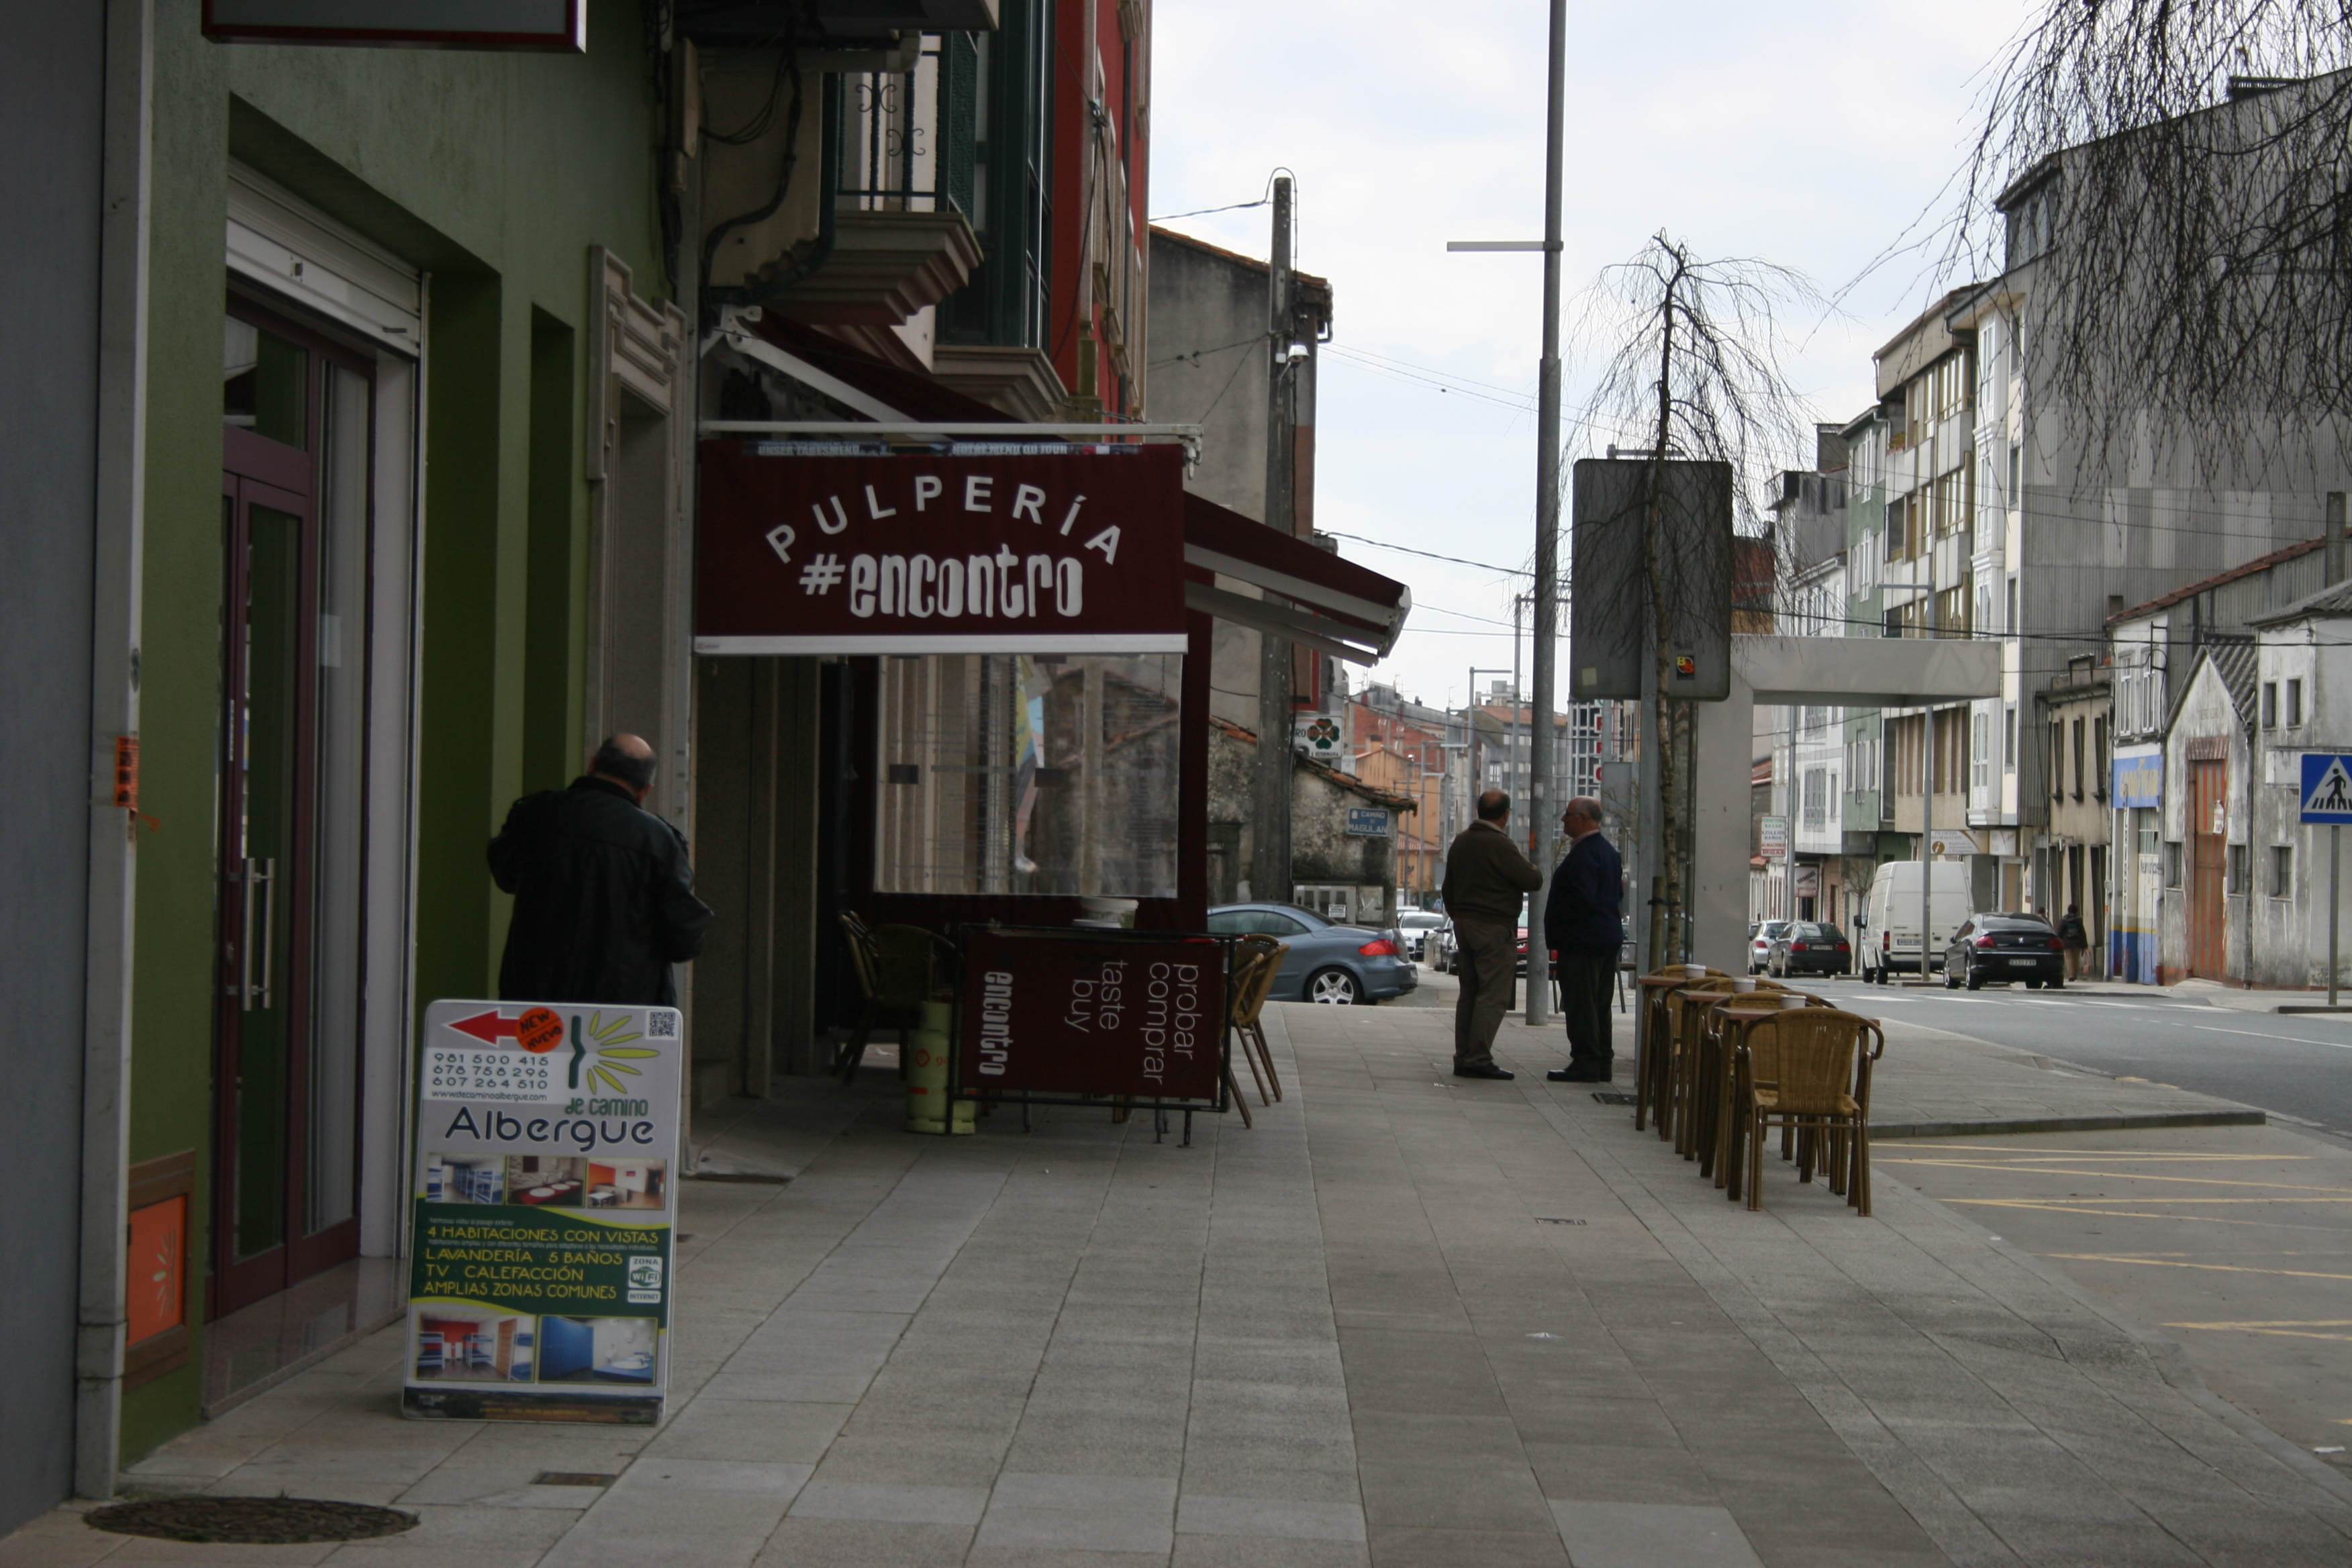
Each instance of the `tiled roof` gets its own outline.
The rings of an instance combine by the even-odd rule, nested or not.
[[[2325,541],[2317,538],[2293,543],[2216,574],[2172,591],[2161,596],[2107,616],[2105,624],[2110,626],[2179,604],[2210,589],[2266,570],[2319,549]]]

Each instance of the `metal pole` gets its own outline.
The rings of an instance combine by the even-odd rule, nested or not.
[[[1286,639],[1262,632],[1258,743],[1254,795],[1252,891],[1258,900],[1286,902],[1294,897],[1291,821],[1294,762],[1291,644]],[[1290,395],[1287,352],[1293,329],[1291,304],[1291,180],[1280,174],[1274,181],[1268,290],[1266,449],[1263,522],[1285,536],[1295,532]]]
[[[2332,1010],[2338,1005],[2340,897],[2339,892],[2341,826],[2330,824],[2330,906],[2328,919],[2328,946],[2330,963],[2328,1005]]]
[[[1921,940],[1919,954],[1918,984],[1924,987],[1930,982],[1928,952],[1932,870],[1932,807],[1936,754],[1936,729],[1934,710],[1923,709],[1923,755],[1922,759],[1923,797],[1921,850]]]

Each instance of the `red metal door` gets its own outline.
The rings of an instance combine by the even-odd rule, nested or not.
[[[2190,975],[2217,979],[2227,978],[2225,917],[2227,762],[2198,760],[2191,762],[2189,833],[2191,850],[2189,882],[2188,965]]]

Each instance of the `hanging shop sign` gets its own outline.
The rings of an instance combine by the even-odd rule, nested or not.
[[[1768,860],[1786,859],[1788,852],[1788,819],[1785,816],[1767,815],[1760,817],[1759,833],[1760,855]]]
[[[956,1079],[958,1093],[1128,1096],[1148,1100],[1212,1100],[1223,1080],[1227,945],[1213,938],[1136,933],[1126,937],[1081,935],[1048,930],[976,928],[967,935]]]
[[[202,31],[206,37],[219,40],[310,45],[419,47],[584,52],[585,0],[204,0]]]
[[[1168,446],[870,456],[810,456],[793,444],[710,440],[701,447],[696,651],[702,654],[1181,653],[1187,647],[1181,451]]]
[[[469,1419],[553,1419],[650,1423],[658,1420],[667,1389],[684,1033],[678,1009],[601,1004],[520,1004],[444,1000],[429,1005],[423,1034],[414,1160],[414,1227],[404,1405],[412,1415]]]
[[[2150,745],[2124,750],[2119,748],[2111,760],[2112,770],[2111,793],[2114,805],[2119,808],[2153,808],[2161,805],[2162,754],[2160,747]]]

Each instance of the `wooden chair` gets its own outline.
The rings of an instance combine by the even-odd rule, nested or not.
[[[1660,1137],[1672,1136],[1667,1121],[1672,1053],[1669,1037],[1665,1034],[1667,1001],[1674,992],[1691,984],[1683,966],[1675,963],[1637,979],[1635,988],[1643,1005],[1637,1017],[1637,1061],[1635,1079],[1635,1131],[1643,1131],[1650,1118],[1658,1118]],[[1727,979],[1722,972],[1709,969],[1707,979]]]
[[[1664,1089],[1658,1113],[1660,1137],[1672,1140],[1678,1152],[1690,1159],[1696,1155],[1694,1102],[1697,1051],[1707,1010],[1733,993],[1731,977],[1718,976],[1698,981],[1689,981],[1667,994],[1661,1042],[1666,1054],[1664,1065]]]
[[[1262,1012],[1289,947],[1263,936],[1250,936],[1237,943],[1227,1018],[1260,1091],[1262,1105],[1283,1100],[1283,1092],[1262,1025]]]
[[[842,1047],[832,1068],[845,1084],[854,1079],[874,1029],[889,1028],[898,1032],[903,1076],[905,1049],[910,1033],[922,1026],[925,1003],[952,996],[955,948],[943,938],[919,927],[888,924],[869,927],[852,911],[840,915],[852,967],[866,1000],[852,1036]]]
[[[1870,1214],[1867,1105],[1854,1091],[1866,1087],[1867,1065],[1884,1052],[1884,1036],[1875,1021],[1827,1006],[1788,1010],[1749,1026],[1739,1055],[1742,1065],[1735,1158],[1745,1155],[1738,1193],[1750,1211],[1760,1210],[1762,1151],[1765,1131],[1774,1125],[1812,1135],[1799,1142],[1799,1180],[1810,1183],[1817,1158],[1828,1173],[1831,1188],[1866,1218]]]

